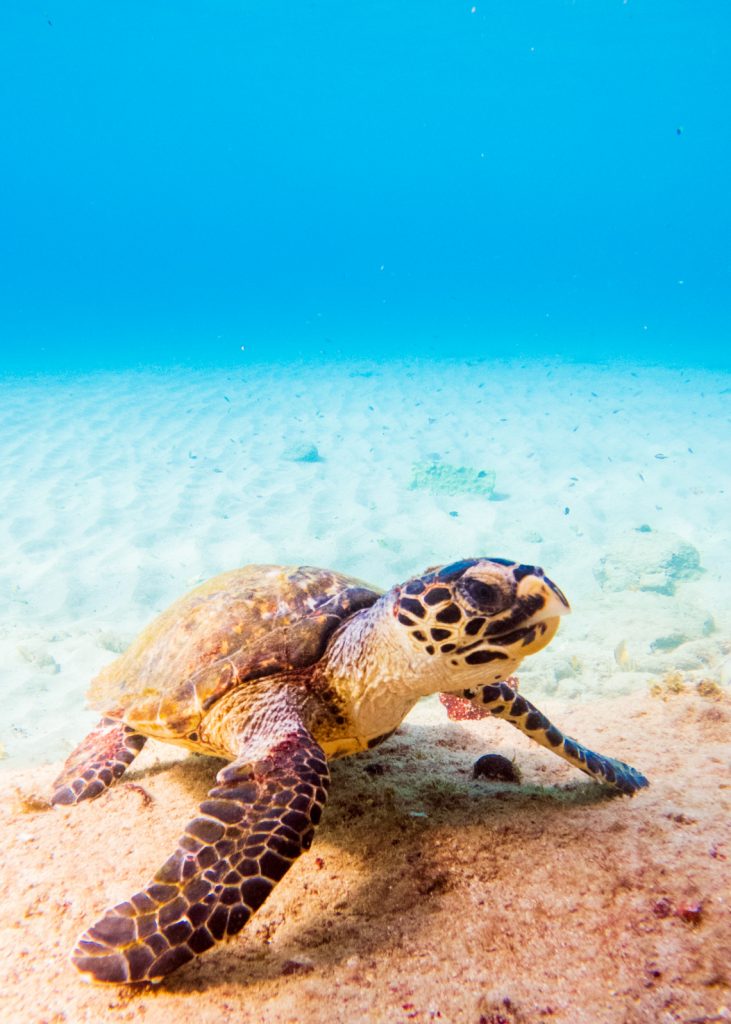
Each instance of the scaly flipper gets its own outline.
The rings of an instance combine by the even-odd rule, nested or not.
[[[461,694],[479,709],[488,711],[492,715],[506,720],[537,742],[600,782],[611,785],[624,794],[632,795],[639,789],[650,785],[645,776],[624,762],[593,752],[573,739],[565,736],[532,704],[505,682],[489,684],[475,690],[466,690]]]
[[[254,736],[256,756],[247,755],[245,746],[239,758],[218,773],[217,783],[201,805],[199,815],[189,822],[176,850],[144,890],[111,909],[79,939],[71,958],[76,967],[97,982],[141,982],[158,980],[228,936],[237,934],[301,853],[310,846],[326,797],[330,774],[323,751],[295,713],[276,725],[276,734],[269,737]]]
[[[145,744],[147,738],[120,721],[105,717],[98,724],[74,750],[66,761],[62,772],[53,784],[54,790],[51,803],[69,805],[98,796],[123,774]]]

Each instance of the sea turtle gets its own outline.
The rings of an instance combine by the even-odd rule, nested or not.
[[[560,590],[539,568],[497,558],[473,558],[430,569],[384,593],[354,578],[317,568],[252,565],[213,578],[175,603],[147,627],[126,653],[101,672],[90,688],[90,702],[104,717],[72,754],[55,784],[53,804],[71,804],[97,796],[123,774],[150,736],[230,760],[167,860],[144,889],[108,911],[80,937],[71,957],[76,967],[95,982],[155,982],[227,937],[238,933],[311,840],[325,802],[329,782],[328,759],[370,749],[391,735],[419,698],[439,691],[505,720],[592,777],[628,795],[648,784],[643,775],[625,763],[596,754],[564,735],[506,681],[522,660],[548,644],[569,604]]]

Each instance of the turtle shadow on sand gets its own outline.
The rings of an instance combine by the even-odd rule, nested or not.
[[[438,726],[408,725],[376,751],[333,763],[330,798],[311,850],[292,870],[284,891],[265,905],[238,937],[166,980],[164,987],[172,993],[198,993],[226,986],[276,981],[284,975],[332,969],[355,959],[382,957],[384,944],[392,944],[394,926],[405,934],[423,934],[450,895],[457,887],[465,866],[482,880],[486,913],[504,897],[495,877],[495,859],[520,857],[522,833],[553,835],[560,833],[573,845],[572,825],[576,825],[575,855],[586,841],[585,809],[604,806],[618,794],[580,776],[563,785],[474,781],[470,773],[479,741],[474,735],[461,737],[453,725]],[[195,803],[204,796],[220,762],[214,758],[195,757],[155,765],[134,774],[143,786],[145,777],[167,769]],[[522,766],[530,768],[531,751],[521,755]]]

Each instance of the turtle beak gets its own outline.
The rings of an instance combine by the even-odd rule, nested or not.
[[[525,621],[524,626],[536,626],[534,639],[523,648],[523,654],[530,655],[536,653],[548,645],[558,630],[561,616],[569,614],[571,610],[569,603],[562,591],[547,577],[542,574],[542,570],[536,570],[535,575],[526,576],[519,585],[520,596],[540,596],[543,600],[542,607]]]
[[[546,600],[546,604],[543,610],[545,614],[552,616],[559,616],[571,613],[570,604],[560,588],[547,577],[536,577],[544,584],[542,592]]]

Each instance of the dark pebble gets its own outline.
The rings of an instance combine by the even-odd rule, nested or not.
[[[505,757],[497,754],[488,754],[481,757],[476,761],[473,767],[473,778],[486,778],[490,780],[516,783],[520,781],[513,763]]]

